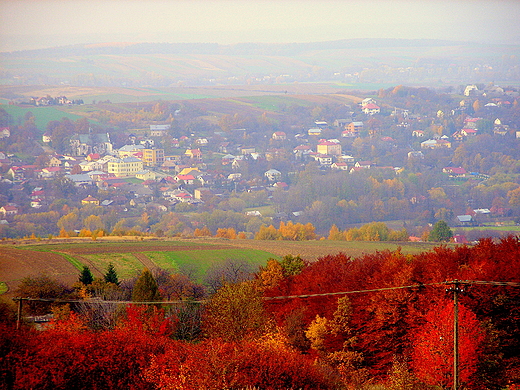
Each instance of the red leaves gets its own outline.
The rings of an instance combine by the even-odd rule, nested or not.
[[[281,346],[249,341],[238,343],[228,343],[217,340],[212,340],[196,345],[190,345],[177,342],[173,342],[166,353],[154,358],[149,368],[144,371],[145,378],[160,389],[181,389],[185,390],[196,389],[249,388],[276,389],[289,388],[312,389],[323,389],[332,388],[324,372],[301,354]]]
[[[454,316],[453,302],[445,301],[440,308],[433,308],[426,316],[426,324],[417,333],[412,354],[414,371],[418,377],[426,383],[437,386],[441,386],[445,388],[453,386]],[[484,337],[484,332],[475,315],[463,305],[459,305],[459,335],[458,342],[459,364],[459,375],[460,381],[470,385],[473,376],[477,371],[477,366]]]

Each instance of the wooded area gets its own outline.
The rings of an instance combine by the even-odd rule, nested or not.
[[[250,279],[238,278],[221,286],[203,302],[188,281],[170,279],[170,295],[175,285],[180,305],[135,306],[111,305],[92,313],[93,297],[114,298],[123,287],[106,281],[115,276],[109,266],[104,279],[88,285],[77,284],[74,291],[85,304],[53,304],[54,319],[45,330],[37,331],[25,325],[18,331],[14,330],[13,312],[3,304],[0,364],[0,378],[12,388],[98,388],[115,387],[151,389],[292,388],[315,389],[435,389],[453,387],[454,309],[453,288],[457,288],[458,348],[458,375],[460,388],[483,389],[514,389],[520,381],[520,241],[513,236],[495,242],[486,238],[473,247],[461,246],[452,249],[442,246],[418,255],[404,255],[399,250],[378,252],[353,259],[342,254],[325,256],[311,264],[291,255],[279,260],[272,259]],[[160,302],[167,294],[164,283],[145,271],[134,285],[133,301],[150,300]],[[106,322],[99,321],[101,313]]]

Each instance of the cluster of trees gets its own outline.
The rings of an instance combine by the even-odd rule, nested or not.
[[[398,231],[389,229],[385,223],[381,222],[374,222],[362,226],[359,228],[348,229],[344,231],[340,231],[336,225],[332,226],[329,232],[328,239],[333,240],[360,241],[409,241],[409,235],[405,227]]]
[[[305,224],[289,222],[285,223],[281,221],[277,230],[272,224],[268,226],[262,225],[259,230],[255,235],[255,239],[260,240],[284,240],[299,241],[316,239],[315,227],[310,223]]]
[[[123,311],[114,309],[114,320],[105,327],[94,329],[89,317],[76,308],[54,308],[54,320],[46,330],[38,332],[25,328],[20,332],[9,330],[9,323],[3,323],[1,335],[0,376],[14,388],[34,388],[38,387],[75,388],[126,386],[137,388],[233,388],[257,387],[269,389],[284,388],[324,389],[361,388],[378,383],[385,389],[412,389],[447,388],[453,385],[453,298],[448,287],[463,287],[458,296],[459,340],[459,378],[462,386],[471,388],[512,389],[520,383],[518,368],[520,364],[520,263],[520,240],[509,237],[498,242],[487,239],[472,247],[462,246],[452,249],[443,246],[419,255],[405,255],[398,251],[383,251],[353,259],[342,254],[325,256],[314,263],[308,263],[298,257],[287,256],[280,260],[271,259],[252,278],[242,277],[221,284],[202,306],[191,292],[184,296],[184,305],[160,308],[162,276],[145,270],[134,284],[132,298],[138,302],[158,302],[156,306],[129,306]]]

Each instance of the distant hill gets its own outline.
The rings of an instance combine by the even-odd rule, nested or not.
[[[408,84],[483,82],[512,79],[517,76],[509,71],[519,66],[520,46],[469,43],[453,41],[390,39],[355,39],[324,42],[273,44],[247,43],[228,45],[212,43],[113,43],[65,46],[45,49],[0,53],[1,72],[0,85],[35,85],[66,84],[82,86],[108,86],[127,87],[188,85],[261,84],[304,82],[336,81],[350,83],[363,83],[386,82]],[[480,69],[486,65],[485,72]]]

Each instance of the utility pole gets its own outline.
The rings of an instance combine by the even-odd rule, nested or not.
[[[459,280],[454,280],[452,283],[453,286],[447,291],[453,292],[454,317],[453,320],[453,389],[458,390],[459,382],[459,351],[458,347],[459,331],[459,318],[458,311],[459,313],[458,302],[458,294],[461,292]]]
[[[22,306],[23,298],[15,298],[12,300],[18,300],[17,320],[16,323],[16,330],[18,330],[20,329],[22,313]]]

